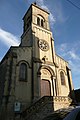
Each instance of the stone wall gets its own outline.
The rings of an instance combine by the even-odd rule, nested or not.
[[[43,97],[36,102],[32,105],[30,106],[32,107],[30,107],[21,113],[21,120],[29,120],[27,119],[32,120],[43,120],[43,118],[44,118],[52,113],[56,110],[63,108],[65,108],[69,107],[69,106],[71,103],[71,99],[67,97],[53,97],[49,96],[51,97],[47,96],[45,96]]]

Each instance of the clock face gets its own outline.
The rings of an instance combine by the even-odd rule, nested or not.
[[[44,51],[46,51],[50,48],[49,47],[48,43],[44,40],[39,40],[39,44],[38,42],[39,46],[39,48]]]

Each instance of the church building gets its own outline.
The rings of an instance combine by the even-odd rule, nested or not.
[[[18,116],[20,120],[31,120],[31,114],[33,117],[33,113],[36,115],[35,119],[32,117],[32,120],[37,120],[41,120],[46,116],[42,114],[47,110],[46,114],[47,113],[53,109],[53,111],[63,108],[69,107],[71,104],[73,100],[74,96],[73,91],[74,91],[72,81],[71,71],[68,65],[68,62],[66,61],[55,53],[54,40],[52,33],[50,29],[49,18],[49,13],[45,10],[41,8],[37,5],[35,4],[31,4],[31,5],[26,13],[23,18],[23,33],[21,37],[21,42],[19,46],[10,47],[10,48],[0,63],[0,120],[18,120]],[[38,118],[40,114],[40,116],[41,117],[41,114],[42,118]]]

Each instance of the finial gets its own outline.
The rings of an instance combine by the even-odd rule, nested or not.
[[[36,5],[37,4],[35,0],[34,4]]]

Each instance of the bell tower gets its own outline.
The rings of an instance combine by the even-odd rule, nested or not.
[[[53,80],[53,78],[55,75],[54,71],[55,69],[54,65],[53,65],[55,61],[55,57],[54,42],[52,35],[52,32],[50,31],[49,20],[49,13],[45,10],[41,8],[35,4],[32,4],[25,15],[24,15],[23,19],[24,25],[23,29],[23,33],[21,37],[21,46],[28,46],[32,47],[32,97],[33,99],[44,96],[49,95],[49,96],[53,96],[55,94],[55,90],[53,90],[55,88],[55,84]],[[54,88],[53,87],[54,85]]]
[[[40,60],[51,62],[53,62],[54,54],[55,54],[54,49],[54,42],[52,36],[52,34],[50,30],[49,21],[49,13],[46,11],[42,9],[37,6],[33,5],[32,8],[33,12],[32,10],[32,31],[34,32],[35,40],[33,40],[34,44],[33,42],[34,45],[33,45],[36,50],[34,50],[34,57],[39,58],[40,58]]]
[[[52,32],[50,31],[49,20],[49,13],[45,10],[44,10],[35,4],[32,4],[25,15],[24,14],[23,21],[24,25],[23,29],[23,33],[21,37],[21,46],[32,46],[33,48],[33,57],[40,59],[44,61],[46,60],[50,62],[55,62],[53,61],[55,58],[54,43],[53,37],[52,36]]]

